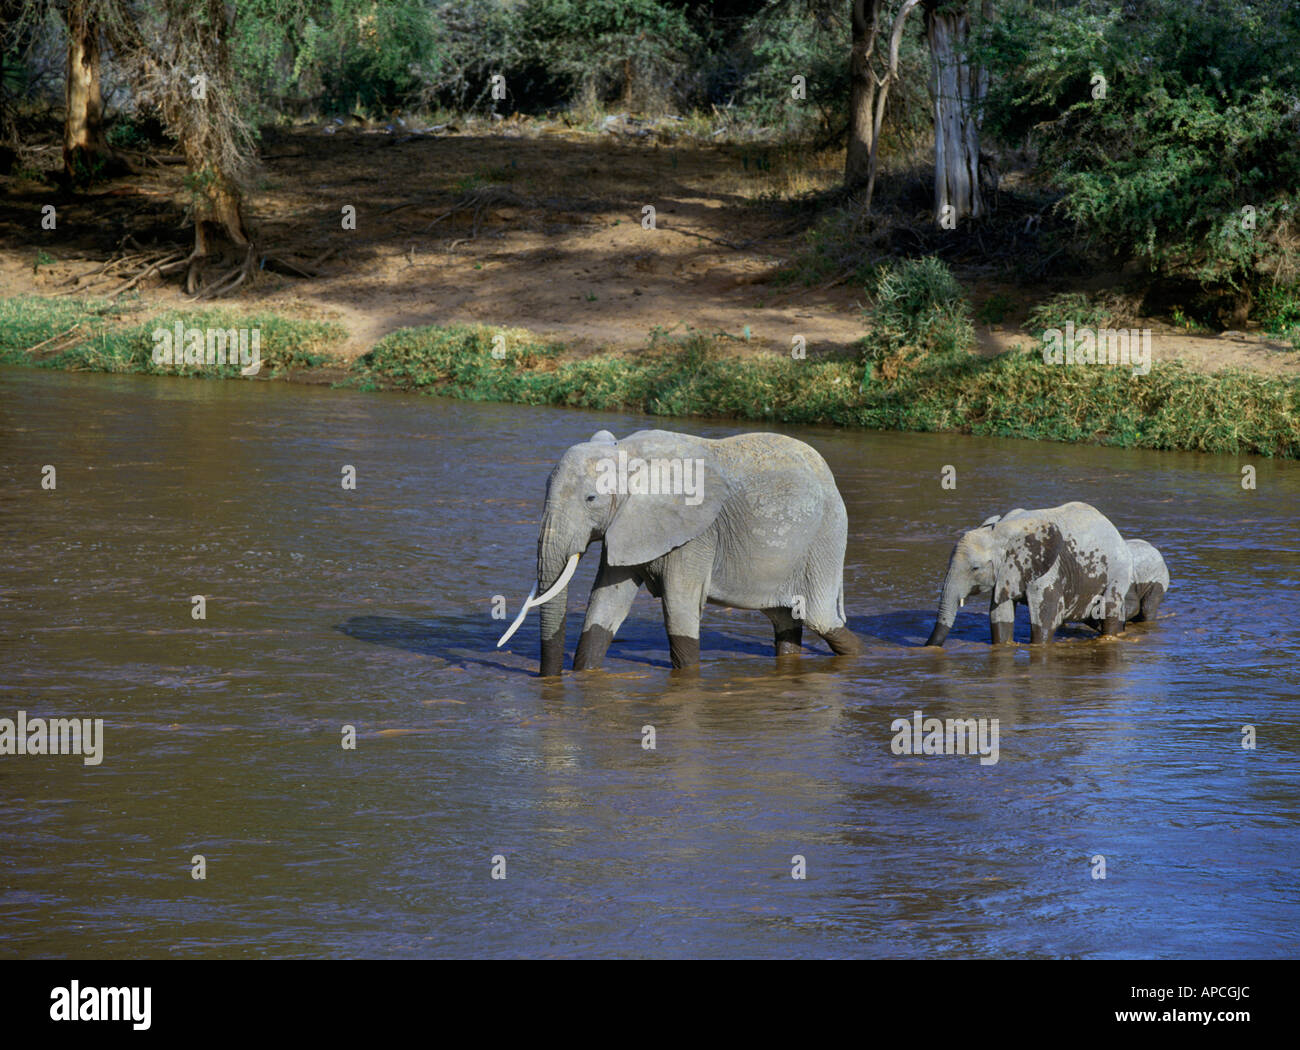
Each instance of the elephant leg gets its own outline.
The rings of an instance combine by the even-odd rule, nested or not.
[[[574,658],[574,671],[600,667],[609,645],[628,613],[639,588],[639,583],[631,566],[609,566],[602,554],[602,561],[590,596],[582,632]]]
[[[1054,576],[1050,581],[1034,580],[1026,586],[1026,603],[1029,609],[1031,626],[1031,644],[1049,644],[1053,642],[1056,631],[1065,622],[1065,611],[1063,598],[1053,590],[1058,584]]]
[[[1043,644],[1051,644],[1054,640],[1056,632],[1064,621],[1058,609],[1050,605],[1031,601],[1029,605],[1031,625],[1031,632],[1030,643],[1034,645]]]
[[[711,579],[713,549],[689,543],[672,552],[664,562],[662,592],[664,616],[673,668],[694,668],[699,662],[699,624]]]
[[[989,613],[992,644],[997,645],[1007,644],[1013,641],[1015,613],[1015,602],[1008,600],[1001,602],[996,602],[991,605]]]
[[[1123,632],[1125,627],[1126,593],[1118,591],[1114,588],[1108,588],[1106,595],[1106,603],[1103,611],[1107,614],[1102,618],[1102,636],[1117,635]]]
[[[835,655],[858,655],[864,651],[862,640],[846,626],[841,626],[818,632]]]
[[[1142,597],[1138,611],[1132,619],[1145,622],[1155,620],[1163,597],[1164,589],[1155,584]]]
[[[814,598],[810,605],[806,621],[810,627],[818,633],[836,655],[857,655],[863,652],[865,647],[860,638],[847,627],[843,609],[842,583],[832,597],[828,595],[820,599]]]
[[[802,648],[802,624],[794,619],[790,607],[771,607],[762,609],[772,623],[775,633],[775,647],[777,656],[799,654]]]

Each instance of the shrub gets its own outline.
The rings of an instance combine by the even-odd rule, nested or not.
[[[1237,313],[1249,302],[1249,290],[1294,267],[1295,220],[1300,200],[1300,153],[1294,146],[1300,130],[1300,69],[1293,57],[1300,44],[1300,9],[1290,0],[1189,4],[1182,0],[1139,0],[1121,5],[1100,5],[1081,0],[1046,7],[1028,0],[1007,0],[994,30],[987,55],[991,76],[985,128],[1005,139],[1041,136],[1041,160],[1064,195],[1058,207],[1099,245],[1120,256],[1142,259],[1157,273],[1237,291]]]
[[[1111,311],[1085,293],[1063,293],[1054,296],[1032,308],[1029,313],[1025,328],[1037,338],[1042,338],[1044,331],[1051,329],[1064,329],[1067,323],[1072,323],[1076,330],[1086,328],[1097,329],[1109,327],[1113,317]]]
[[[944,262],[934,257],[923,257],[881,267],[876,274],[871,306],[866,313],[872,324],[871,334],[863,344],[865,361],[883,364],[893,362],[895,366],[882,368],[886,377],[905,361],[920,356],[945,356],[965,352],[974,341],[971,306],[961,285]]]

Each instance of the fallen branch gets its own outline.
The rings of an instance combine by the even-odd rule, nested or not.
[[[298,266],[278,256],[264,255],[261,262],[261,268],[292,276],[301,276],[305,278],[316,278],[320,274]]]
[[[175,262],[184,259],[184,253],[175,253],[171,255],[166,255],[157,260],[135,276],[117,287],[107,294],[109,298],[115,298],[122,293],[132,288],[138,283],[156,272],[161,272],[162,264]]]
[[[25,348],[23,352],[30,354],[51,343],[58,341],[75,332],[81,328],[81,322],[78,322],[65,331],[32,346]]]

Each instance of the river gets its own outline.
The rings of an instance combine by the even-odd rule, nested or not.
[[[1286,957],[1300,952],[1300,621],[1300,467],[1291,462],[938,435],[871,433],[666,419],[270,384],[68,374],[0,368],[0,716],[103,718],[103,758],[95,766],[74,755],[0,756],[0,954],[8,957],[625,956]],[[707,609],[698,675],[671,671],[659,603],[642,592],[602,671],[538,679],[536,613],[500,652],[492,599],[503,594],[511,619],[534,581],[537,520],[548,472],[564,448],[605,427],[620,436],[648,425],[714,436],[773,428],[811,442],[829,461],[849,511],[845,606],[868,652],[839,659],[820,649],[777,666],[762,613]],[[1022,608],[1013,647],[988,645],[987,603],[968,602],[943,650],[924,649],[953,540],[991,512],[1085,500],[1163,551],[1173,579],[1159,619],[1102,642],[1084,628],[1065,628],[1053,646],[1030,647]],[[892,721],[924,717],[998,719],[999,759],[894,754]],[[569,659],[597,558],[593,548],[574,577]],[[940,487],[944,465],[956,468],[956,489]],[[1255,489],[1241,487],[1244,464],[1256,468]]]

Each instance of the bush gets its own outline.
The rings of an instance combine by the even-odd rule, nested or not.
[[[552,79],[552,91],[569,100],[604,102],[619,100],[635,108],[652,110],[689,101],[696,89],[691,77],[701,42],[682,11],[658,0],[528,0],[519,11],[519,28],[527,60]]]
[[[1047,329],[1064,329],[1068,323],[1072,323],[1075,329],[1099,329],[1109,327],[1113,317],[1110,310],[1084,293],[1063,293],[1054,296],[1032,308],[1029,313],[1025,328],[1040,340]]]
[[[1100,245],[1117,255],[1142,259],[1157,273],[1238,291],[1236,311],[1244,309],[1250,290],[1293,267],[1300,180],[1300,69],[1293,57],[1300,48],[1300,9],[1290,0],[1189,4],[1182,0],[1137,0],[1118,6],[1076,0],[1047,8],[1027,0],[1009,0],[1001,10],[987,54],[991,76],[985,128],[1007,140],[1043,129],[1041,160],[1065,195],[1058,207]]]
[[[971,306],[961,285],[944,262],[933,256],[880,267],[875,277],[872,304],[866,313],[872,325],[871,334],[863,344],[865,361],[883,364],[895,361],[895,367],[920,356],[946,356],[966,352],[974,341]],[[884,372],[889,378],[891,369],[885,368]]]

